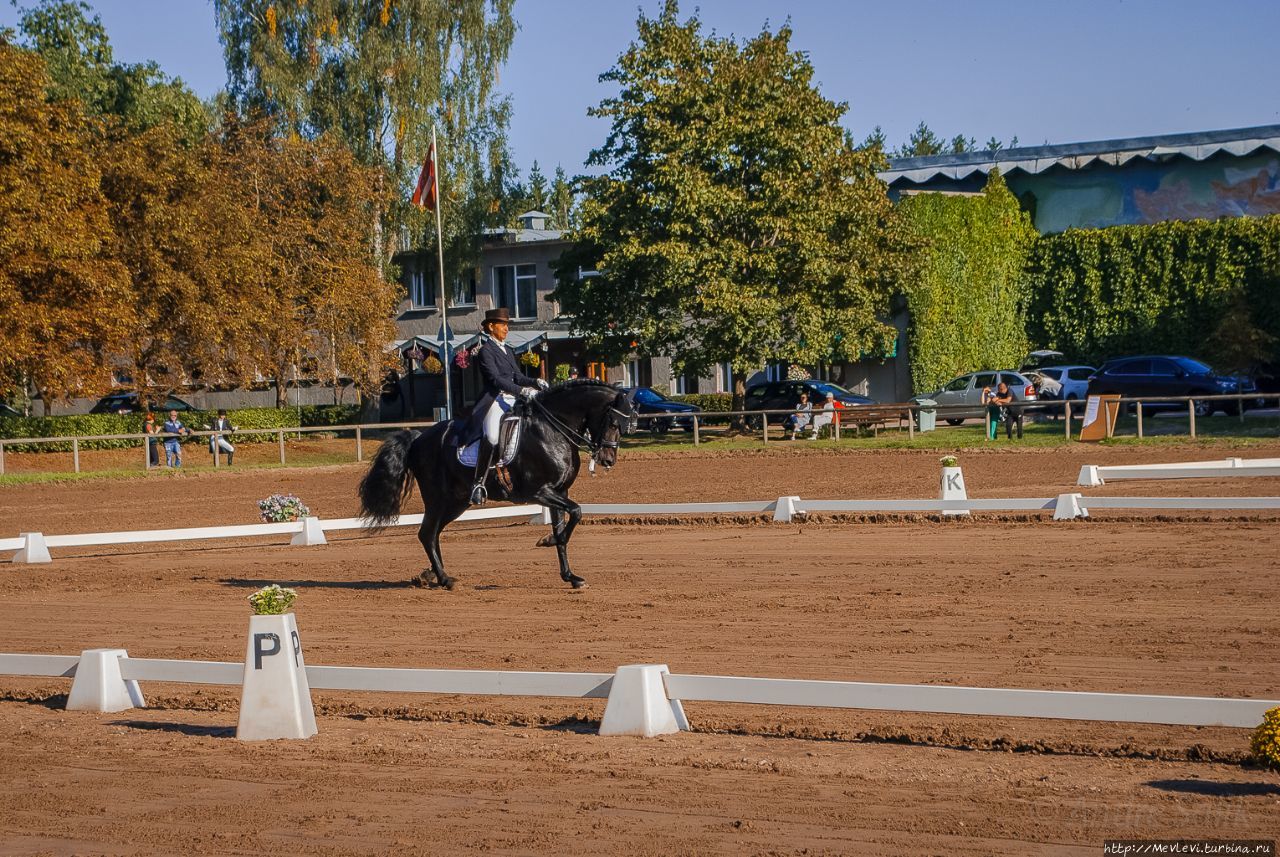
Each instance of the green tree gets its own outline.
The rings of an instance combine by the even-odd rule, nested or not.
[[[536,159],[532,165],[528,178],[527,193],[527,202],[530,209],[544,211],[547,206],[548,190],[546,178],[541,171]]]
[[[444,232],[452,268],[475,255],[480,227],[496,215],[492,173],[503,166],[509,103],[494,92],[498,69],[506,58],[515,30],[511,0],[406,0],[353,3],[342,0],[214,0],[228,72],[230,97],[241,111],[271,116],[283,133],[312,138],[328,133],[347,144],[361,164],[378,169],[380,203],[372,218],[372,246],[381,265],[390,261],[401,225],[408,225],[418,237],[427,234],[428,219],[410,210],[406,200],[430,143],[433,124],[439,129],[439,168]]]
[[[922,120],[910,135],[907,141],[896,151],[895,158],[937,155],[945,151],[946,145],[945,141],[930,129],[926,123]]]
[[[574,214],[576,203],[575,195],[571,184],[562,166],[557,165],[550,192],[549,203],[551,218],[551,229],[569,230],[574,224]]]
[[[885,353],[896,331],[885,323],[890,295],[898,288],[907,258],[902,233],[884,186],[874,175],[882,156],[850,147],[839,121],[846,107],[823,98],[812,82],[813,70],[804,54],[790,50],[790,28],[764,32],[743,43],[703,34],[696,16],[680,24],[677,3],[669,0],[658,18],[638,17],[638,38],[602,80],[619,84],[622,92],[590,111],[613,122],[607,141],[587,161],[609,172],[581,180],[584,193],[572,249],[559,261],[556,300],[605,355],[617,360],[632,350],[671,356],[676,372],[704,371],[720,361],[733,364],[736,406],[742,406],[745,376],[771,358],[813,363],[820,359],[854,360],[865,353]],[[578,269],[599,270],[600,276],[577,278]]]
[[[50,96],[52,100],[78,99],[89,115],[118,122],[133,132],[141,132],[161,124],[173,124],[189,146],[202,139],[209,125],[209,114],[195,94],[181,80],[168,78],[154,62],[131,64],[116,63],[105,29],[86,4],[67,0],[44,0],[38,6],[22,10],[20,28],[26,46],[40,54],[46,63],[50,78]]]

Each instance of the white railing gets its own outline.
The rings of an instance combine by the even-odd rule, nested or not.
[[[1082,466],[1077,483],[1083,486],[1094,487],[1104,484],[1108,480],[1167,479],[1280,476],[1280,458],[1252,459],[1229,458],[1220,460],[1159,464],[1106,466],[1088,465]]]
[[[1280,510],[1280,497],[1090,497],[1075,492],[1047,498],[915,499],[826,500],[788,496],[771,500],[711,503],[581,504],[584,515],[756,514],[772,512],[774,521],[786,523],[798,516],[816,512],[881,513],[1003,511],[1040,511],[1053,513],[1055,520],[1088,516],[1088,509],[1174,509],[1187,511],[1258,510]],[[283,534],[292,535],[291,545],[312,546],[326,544],[323,532],[365,528],[362,518],[324,519],[311,517],[295,522],[44,536],[37,532],[27,532],[16,538],[0,539],[0,552],[14,550],[13,563],[50,562],[48,548],[250,537]],[[531,523],[550,524],[550,511],[543,506],[533,504],[468,510],[456,520],[465,521],[524,518]],[[398,516],[388,527],[421,525],[423,514]]]
[[[1083,692],[725,676],[665,673],[663,679],[667,700],[876,710],[1003,717],[1017,717],[1250,728],[1258,724],[1267,710],[1280,704],[1280,700]],[[609,698],[615,674],[348,667],[307,665],[306,675],[310,688],[323,690],[587,698]],[[131,658],[121,656],[118,667],[123,680],[240,686],[246,669],[244,663]],[[0,675],[75,677],[76,656],[0,654]]]

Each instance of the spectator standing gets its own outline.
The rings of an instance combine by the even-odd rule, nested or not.
[[[167,436],[164,441],[166,457],[166,466],[181,468],[181,455],[180,436],[189,435],[191,431],[180,421],[177,410],[170,410],[168,420],[162,425],[162,430]]]
[[[236,428],[230,422],[225,409],[219,409],[216,418],[207,429],[218,433],[210,436],[209,448],[211,454],[215,455],[215,465],[218,450],[226,453],[228,466],[233,464],[235,448],[223,434],[236,431]]]
[[[1007,439],[1012,439],[1015,418],[1013,405],[1015,401],[1012,391],[1005,382],[1001,381],[994,392],[984,387],[983,394],[984,401],[987,405],[991,428],[990,439],[994,439],[998,431],[999,423],[1003,422],[1005,426]],[[1019,423],[1017,436],[1022,437],[1022,428]]]
[[[149,467],[159,467],[159,441],[152,437],[148,437],[145,441],[147,448]],[[143,428],[143,433],[150,436],[158,435],[160,432],[160,427],[153,412],[147,412],[144,419]]]

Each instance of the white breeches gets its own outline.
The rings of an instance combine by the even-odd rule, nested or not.
[[[499,441],[499,435],[500,423],[503,415],[512,410],[516,398],[510,394],[502,393],[494,401],[484,417],[484,433],[489,442],[496,446]]]
[[[234,453],[235,449],[234,445],[229,442],[225,437],[219,435],[211,436],[210,443],[210,452],[213,453],[215,444],[222,451],[228,453]]]

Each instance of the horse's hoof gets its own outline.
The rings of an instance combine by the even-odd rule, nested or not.
[[[587,584],[585,580],[574,575],[569,581],[574,589],[583,589],[587,588]]]
[[[440,585],[444,588],[450,591],[454,589],[456,584],[456,580],[450,577],[446,577],[441,581]]]
[[[535,546],[538,547],[551,547],[555,546],[555,539],[553,534],[549,534],[539,539]]]
[[[420,575],[418,575],[411,579],[410,583],[415,587],[421,588],[429,585],[429,582]]]

